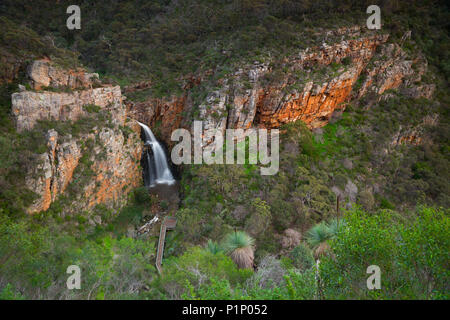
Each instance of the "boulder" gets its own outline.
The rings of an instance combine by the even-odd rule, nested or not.
[[[33,89],[38,90],[48,87],[54,87],[56,88],[61,87],[75,89],[92,87],[92,85],[98,81],[99,76],[95,73],[88,73],[83,69],[80,68],[75,70],[66,70],[60,67],[56,66],[53,62],[48,59],[34,60],[29,66],[26,73],[31,80],[31,85]]]

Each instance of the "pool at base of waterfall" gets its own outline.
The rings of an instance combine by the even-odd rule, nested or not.
[[[152,186],[148,187],[149,193],[157,196],[159,200],[167,202],[168,206],[167,210],[170,211],[178,209],[179,199],[179,183],[176,179],[170,184],[156,184]]]

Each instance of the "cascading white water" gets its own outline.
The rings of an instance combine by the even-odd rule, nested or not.
[[[144,124],[138,122],[143,129],[145,134],[145,144],[150,146],[152,148],[154,161],[150,161],[152,160],[149,154],[147,152],[147,159],[149,179],[150,186],[157,184],[173,184],[175,181],[168,165],[166,156],[162,147],[153,134],[150,128]]]

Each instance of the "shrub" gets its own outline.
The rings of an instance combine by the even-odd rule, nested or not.
[[[308,243],[314,250],[316,257],[323,255],[329,250],[329,246],[328,241],[334,236],[331,232],[328,224],[324,221],[312,227],[307,233],[307,239]]]
[[[315,261],[311,250],[304,244],[300,244],[293,249],[292,250],[289,254],[290,259],[291,259],[294,266],[302,272],[311,268],[315,265]]]
[[[252,199],[252,213],[250,217],[246,222],[246,228],[250,234],[256,237],[262,234],[270,227],[271,223],[271,215],[270,208],[265,201],[258,198]]]
[[[89,105],[85,105],[84,104],[83,109],[89,113],[98,113],[101,109],[101,107],[97,105],[91,104],[87,104]]]
[[[175,299],[181,298],[183,294],[187,294],[190,285],[196,290],[203,285],[207,286],[211,284],[212,279],[223,279],[228,281],[232,285],[236,285],[246,280],[252,271],[238,269],[231,259],[224,254],[219,252],[214,254],[199,247],[191,247],[182,255],[178,257],[174,257],[164,260],[164,273],[160,283],[161,288],[168,298]]]
[[[393,205],[388,199],[384,198],[381,199],[380,208],[383,209],[391,209],[391,210],[395,209],[394,203]]]
[[[254,255],[253,249],[254,239],[252,238],[244,232],[240,231],[236,231],[225,236],[222,246],[225,252],[229,255],[239,268],[253,269]]]
[[[214,254],[216,254],[223,251],[222,247],[216,242],[212,241],[213,240],[208,240],[206,248],[206,250]]]
[[[323,258],[320,265],[320,272],[323,284],[325,298],[330,299],[342,298],[349,299],[427,299],[431,298],[440,299],[448,296],[446,284],[449,280],[448,263],[448,253],[450,248],[449,225],[450,221],[446,210],[421,207],[417,212],[417,217],[411,222],[401,222],[393,219],[391,211],[381,211],[373,215],[369,215],[360,209],[356,209],[346,214],[346,223],[342,230],[330,243],[333,256]],[[381,290],[368,290],[366,286],[367,275],[366,270],[369,265],[378,265],[381,270]]]
[[[284,281],[284,276],[286,272],[282,266],[281,262],[273,256],[268,255],[263,258],[259,264],[257,271],[247,280],[246,287],[257,287],[265,289],[278,287],[282,285]]]
[[[144,187],[139,187],[133,190],[133,200],[135,204],[139,205],[150,206],[151,204],[151,198],[149,192],[147,188],[143,186]]]

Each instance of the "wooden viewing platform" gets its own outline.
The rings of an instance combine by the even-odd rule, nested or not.
[[[161,268],[163,255],[164,253],[164,247],[166,234],[166,230],[171,230],[175,228],[176,227],[176,223],[177,221],[175,217],[171,216],[166,218],[162,221],[161,225],[159,238],[157,252],[156,263],[156,267],[159,273],[161,274],[162,270]]]

